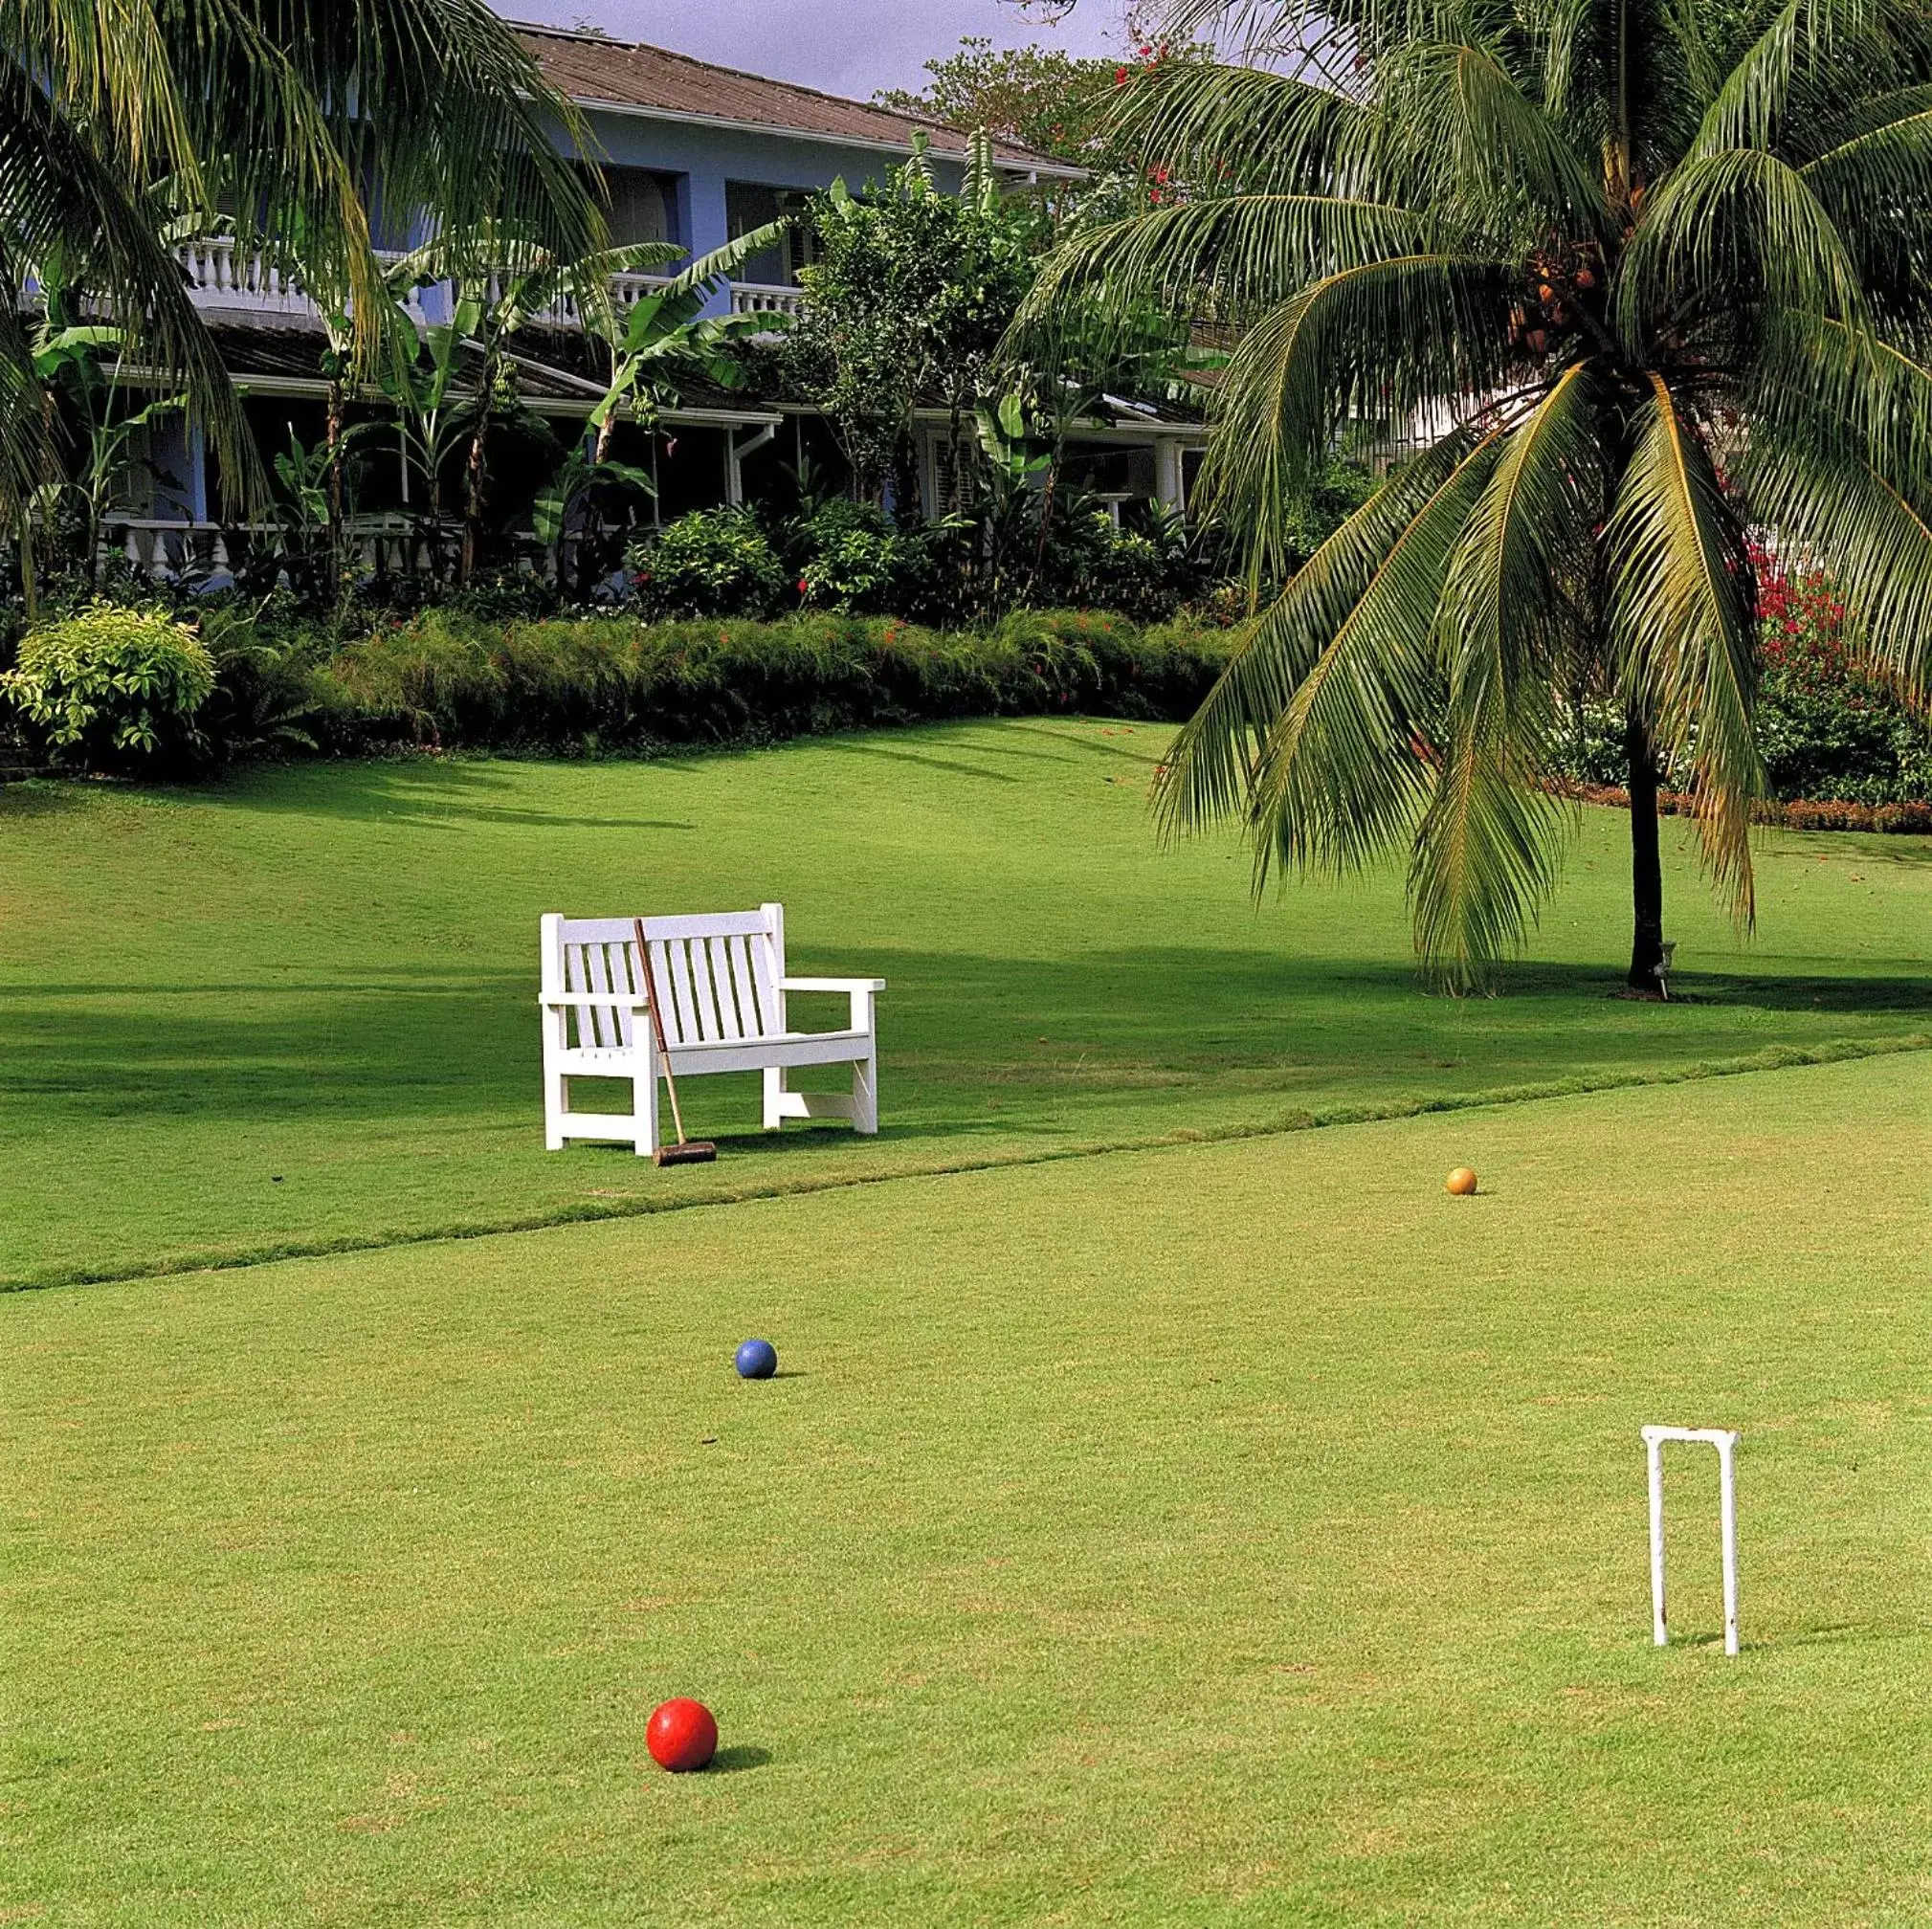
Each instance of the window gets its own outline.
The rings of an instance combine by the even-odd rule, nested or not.
[[[605,170],[605,181],[610,199],[609,229],[613,246],[656,241],[683,242],[679,213],[679,176],[633,167],[611,167]]]

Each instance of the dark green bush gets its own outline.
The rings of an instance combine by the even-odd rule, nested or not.
[[[969,523],[957,519],[901,523],[891,521],[875,506],[835,499],[790,531],[790,548],[802,565],[796,591],[807,606],[848,613],[892,615],[917,622],[944,622],[963,610],[967,599],[966,574],[971,561]]]
[[[1924,719],[1863,671],[1847,634],[1847,613],[1827,579],[1816,573],[1790,573],[1768,551],[1753,550],[1758,608],[1759,685],[1754,721],[1772,798],[1878,807],[1932,800],[1932,734]],[[1587,785],[1621,787],[1627,779],[1623,715],[1616,705],[1593,702],[1577,711],[1561,774]],[[1688,789],[1689,768],[1671,768],[1663,772],[1666,788]]]

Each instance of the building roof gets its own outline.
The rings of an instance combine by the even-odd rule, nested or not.
[[[621,42],[600,35],[517,22],[517,31],[552,84],[580,104],[656,117],[780,131],[814,140],[899,154],[911,154],[916,134],[925,134],[935,155],[965,159],[968,139],[948,125],[708,62],[652,45]],[[994,160],[1009,168],[1074,178],[1083,170],[1011,144],[995,142]]]

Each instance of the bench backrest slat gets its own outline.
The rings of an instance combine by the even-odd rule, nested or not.
[[[672,1046],[746,1040],[773,1035],[785,1030],[784,999],[777,987],[785,973],[782,906],[767,903],[757,911],[646,919],[667,1042]],[[566,1017],[566,1037],[580,1049],[631,1048],[636,1023],[649,1021],[617,999],[645,988],[632,919],[571,920],[550,915],[544,920],[543,980],[545,990],[610,995],[611,1000],[574,1009]]]
[[[728,959],[728,940],[721,935],[703,941],[722,1038],[734,1042],[741,1040],[744,1035],[731,982]]]
[[[742,935],[724,939],[728,951],[732,982],[744,1036],[756,1038],[767,1030],[761,1018],[756,997],[750,940]]]

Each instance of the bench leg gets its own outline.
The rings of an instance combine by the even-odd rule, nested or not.
[[[544,1075],[545,1148],[549,1151],[564,1149],[566,1143],[565,1123],[568,1108],[568,1080],[563,1074],[546,1070]]]
[[[853,1119],[856,1132],[867,1135],[876,1135],[878,1129],[877,1055],[855,1062],[853,1070]]]
[[[659,1113],[658,1081],[654,1060],[648,1070],[633,1076],[633,1117],[639,1129],[633,1143],[636,1154],[641,1157],[653,1157],[659,1146]]]
[[[783,1068],[766,1068],[763,1073],[763,1128],[769,1132],[779,1130],[784,1117],[785,1080]]]

